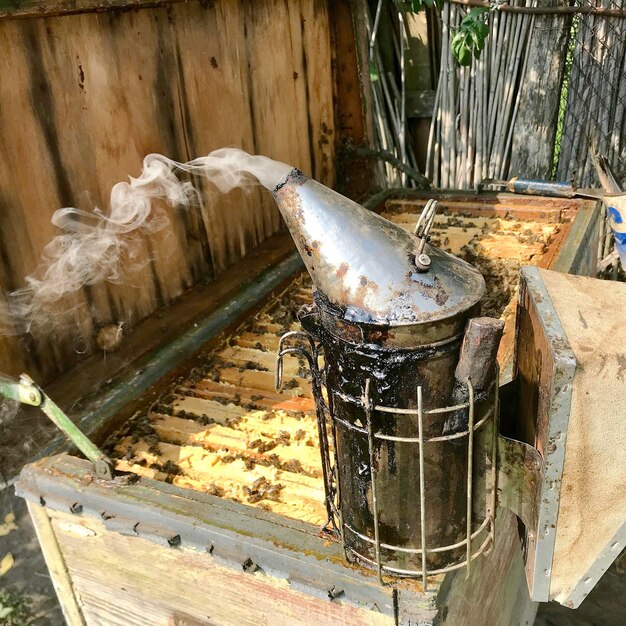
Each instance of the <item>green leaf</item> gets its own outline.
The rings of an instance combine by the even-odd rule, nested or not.
[[[451,45],[453,54],[459,64],[463,66],[468,66],[471,62],[472,54],[471,45],[467,38],[467,34],[459,31],[453,38]]]
[[[0,605],[0,620],[4,619],[10,615],[15,609],[13,607],[5,606]]]
[[[459,53],[459,48],[463,45],[464,41],[464,36],[462,32],[457,32],[454,36],[451,43],[451,48],[454,56],[458,59]]]
[[[472,55],[470,50],[464,43],[460,48],[457,56],[457,60],[461,66],[470,66],[471,62]]]
[[[475,29],[478,34],[484,39],[486,39],[489,33],[489,29],[488,25],[484,22],[480,21],[480,22],[476,23],[476,27]]]
[[[477,59],[479,58],[482,50],[484,49],[486,40],[489,34],[489,27],[486,21],[489,10],[484,7],[476,7],[469,10],[463,19],[452,41],[452,51],[459,64],[465,66],[470,65],[472,56]]]
[[[477,31],[471,31],[470,33],[471,41],[475,50],[481,51],[483,48],[485,43],[485,39],[479,35]]]
[[[376,66],[373,62],[370,65],[370,79],[374,82],[376,82],[379,78],[378,71]]]

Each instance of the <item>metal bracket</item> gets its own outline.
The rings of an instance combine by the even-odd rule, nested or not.
[[[520,518],[528,530],[529,534],[534,534],[538,522],[540,483],[542,478],[543,460],[539,452],[528,444],[498,435],[498,492],[499,504],[511,510],[516,516]]]
[[[421,213],[414,230],[414,233],[420,240],[419,246],[415,253],[415,263],[419,271],[423,272],[428,271],[431,264],[431,259],[424,251],[425,244],[430,240],[430,233],[434,220],[438,205],[437,201],[433,199],[429,199]]]
[[[21,403],[39,408],[65,435],[69,441],[79,449],[82,454],[94,464],[96,477],[111,481],[113,472],[113,465],[111,461],[72,421],[45,393],[27,374],[22,374],[19,381],[0,382],[0,395]]]

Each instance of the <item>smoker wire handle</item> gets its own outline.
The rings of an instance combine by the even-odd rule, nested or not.
[[[281,336],[278,347],[277,356],[275,378],[275,388],[277,392],[282,392],[283,364],[283,357],[288,354],[298,354],[307,359],[312,375],[315,375],[313,364],[313,355],[316,354],[315,345],[313,340],[309,333],[298,331],[289,331]],[[301,346],[284,347],[284,343],[289,339],[297,339],[308,341],[309,353]]]
[[[429,199],[421,213],[414,230],[414,234],[421,240],[415,254],[415,262],[419,271],[426,271],[430,268],[431,261],[430,257],[424,253],[425,244],[430,240],[430,231],[432,227],[438,206],[438,202],[433,199]]]
[[[423,251],[424,245],[428,239],[430,230],[432,227],[438,206],[438,202],[433,199],[429,199],[421,213],[414,230],[414,234],[421,239],[420,247],[418,250],[419,254]]]
[[[318,366],[319,352],[312,337],[308,332],[294,331],[289,331],[280,338],[278,347],[275,382],[276,389],[279,393],[282,388],[283,366],[284,355],[295,354],[307,359],[312,378],[312,385],[320,443],[323,479],[325,492],[325,503],[327,511],[327,520],[323,526],[323,530],[328,530],[332,527],[333,531],[338,532],[336,520],[336,514],[333,502],[336,490],[330,458],[328,436],[326,428],[326,414],[329,410],[322,393],[323,380]],[[308,342],[308,349],[301,345],[283,347],[287,340],[296,338]]]

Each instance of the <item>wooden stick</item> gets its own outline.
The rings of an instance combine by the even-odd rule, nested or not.
[[[449,122],[449,137],[450,163],[451,167],[450,172],[449,185],[453,185],[456,178],[456,161],[453,154],[454,150],[456,130],[456,113],[458,109],[457,104],[458,88],[458,77],[457,66],[450,45],[449,52],[449,63],[451,70],[449,73],[450,79],[449,87],[450,91],[450,98],[449,109],[450,113]],[[457,7],[451,7],[451,19],[455,28],[458,27],[461,17]]]
[[[512,39],[509,46],[508,61],[505,84],[503,107],[504,115],[501,115],[496,132],[497,138],[495,160],[495,165],[496,175],[499,179],[503,176],[504,160],[504,148],[506,141],[507,134],[506,130],[511,122],[514,89],[517,81],[517,76],[520,60],[522,45],[521,38],[521,34],[524,23],[528,21],[528,16],[524,15],[519,15],[515,17],[515,22]]]
[[[468,400],[467,381],[471,381],[475,394],[478,396],[488,389],[493,379],[497,353],[504,327],[504,321],[499,319],[484,317],[471,319],[466,327],[458,363],[455,372],[456,381],[452,396],[452,405],[464,403]],[[450,434],[462,431],[467,427],[467,412],[463,410],[452,413],[444,425],[443,434]]]
[[[486,317],[470,318],[464,335],[459,360],[455,372],[455,379],[464,385],[469,378],[476,392],[483,391],[488,388],[491,381],[499,344],[504,328],[504,320]]]
[[[536,15],[558,15],[589,14],[598,15],[604,17],[609,17],[626,18],[626,10],[585,5],[581,6],[565,6],[537,7],[519,6],[507,4],[499,4],[496,10],[500,12]],[[480,8],[482,7],[490,9],[492,5],[490,2],[484,2],[480,0],[447,0],[453,4]]]
[[[436,185],[445,188],[449,186],[448,182],[450,174],[450,155],[447,148],[449,140],[450,126],[449,118],[451,114],[450,111],[451,94],[450,85],[450,75],[452,68],[450,61],[451,54],[449,49],[450,41],[450,36],[451,4],[446,4],[444,8],[444,13],[442,27],[442,60],[441,58],[442,69],[446,78],[445,85],[443,92],[442,105],[439,112],[441,129],[441,141],[440,145],[441,157],[441,169],[439,179]]]
[[[626,80],[619,80],[619,89],[616,95],[616,109],[614,123],[614,129],[612,139],[612,152],[611,159],[614,163],[616,159],[621,158],[623,149],[622,142],[626,140],[624,124],[626,105]],[[621,21],[618,36],[619,47],[617,52],[621,60],[618,71],[618,76],[623,77],[626,70],[626,23]]]
[[[368,158],[380,159],[391,165],[396,169],[412,179],[418,186],[429,188],[432,183],[422,174],[397,158],[392,154],[388,152],[380,150],[373,150],[363,146],[350,146],[345,149],[359,156],[364,156]]]
[[[469,77],[470,69],[466,67],[459,67],[459,103],[458,107],[455,111],[454,117],[460,120],[458,132],[456,134],[456,178],[454,182],[457,188],[465,188],[465,161],[464,154],[467,143],[468,136],[469,114],[471,109],[469,91]]]
[[[518,85],[523,85],[525,80],[530,47],[530,37],[532,37],[534,22],[534,16],[523,15],[520,21],[520,30],[517,36],[517,50],[515,54],[515,75],[519,77]],[[510,157],[510,153],[517,114],[520,100],[519,96],[520,86],[515,93],[513,87],[511,87],[512,110],[508,122],[508,132],[500,150],[499,177],[503,178],[508,176],[508,166]],[[534,4],[537,0],[531,0]]]
[[[490,177],[497,177],[492,164],[494,155],[496,135],[496,128],[498,120],[501,114],[501,103],[504,86],[504,69],[506,61],[506,48],[512,15],[503,15],[502,35],[498,47],[498,55],[499,59],[495,79],[495,85],[493,94],[490,105],[491,113],[489,128],[490,145],[489,146],[489,159],[490,163],[489,174]]]
[[[472,66],[472,70],[470,74],[470,89],[471,107],[469,119],[468,140],[465,171],[465,188],[473,188],[473,172],[475,168],[476,152],[476,126],[478,117],[480,113],[479,108],[479,93],[477,89],[478,69],[479,63],[479,59],[473,59]]]
[[[442,64],[440,64],[440,69],[431,121],[427,148],[426,169],[426,177],[432,180],[435,178],[434,171],[437,167],[435,162],[438,151],[434,152],[433,151],[436,145],[436,134],[438,114],[437,116],[441,95],[443,82],[443,74],[441,70]]]
[[[520,101],[519,94],[518,92],[515,102],[512,118],[510,122],[508,135],[504,150],[504,164],[508,164],[508,160],[510,156],[511,149],[516,120]],[[534,26],[534,16],[531,16],[530,22],[524,37],[528,43],[525,50],[524,60],[521,72],[521,84],[525,80],[528,62],[530,54],[530,38],[532,37]],[[502,177],[504,178],[509,176],[508,168],[505,169],[503,164],[502,173]]]
[[[483,91],[482,98],[483,104],[481,137],[482,143],[482,168],[478,175],[481,180],[487,177],[488,163],[489,162],[487,129],[489,112],[489,102],[488,97],[490,85],[492,55],[487,55],[484,60],[483,77]],[[492,14],[491,21],[495,26],[495,19]],[[487,45],[492,46],[491,41]]]
[[[477,110],[478,104],[476,90],[476,79],[478,60],[473,58],[471,68],[468,68],[468,85],[470,109],[469,114],[469,120],[467,132],[467,141],[466,152],[464,158],[465,163],[463,172],[464,188],[472,187],[472,183],[471,178],[475,160],[475,151],[474,147],[475,137],[475,127],[478,110]]]

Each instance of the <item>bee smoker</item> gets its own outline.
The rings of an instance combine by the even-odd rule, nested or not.
[[[282,377],[282,358],[289,353],[307,357],[311,368],[321,444],[329,528],[341,536],[347,559],[377,569],[381,583],[382,575],[422,577],[425,587],[427,576],[467,566],[493,543],[495,490],[481,489],[485,473],[495,472],[495,444],[476,456],[474,434],[490,432],[486,439],[495,442],[494,422],[497,414],[496,353],[502,330],[502,322],[476,317],[486,287],[480,273],[469,264],[427,243],[436,203],[429,201],[413,235],[293,169],[274,191],[275,199],[315,285],[314,304],[302,308],[298,316],[305,332],[289,332],[280,340],[276,386]]]

